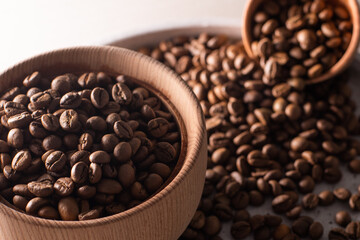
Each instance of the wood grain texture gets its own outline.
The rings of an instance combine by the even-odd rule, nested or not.
[[[352,62],[356,54],[359,43],[360,35],[360,19],[359,6],[356,0],[331,0],[332,2],[339,3],[345,7],[346,7],[350,14],[353,25],[352,37],[349,45],[346,51],[342,57],[337,63],[326,72],[320,76],[306,81],[307,84],[314,84],[322,82],[334,77],[346,69]],[[252,19],[257,8],[265,0],[248,0],[245,6],[243,16],[243,21],[242,36],[245,49],[249,56],[254,57],[251,47],[252,37]]]
[[[4,204],[0,203],[0,239],[12,240],[29,239],[27,240],[58,239],[86,240],[97,239],[146,239],[169,240],[178,238],[191,219],[197,207],[203,188],[207,157],[206,133],[202,112],[194,94],[181,78],[164,65],[148,57],[129,50],[111,47],[80,47],[55,51],[37,56],[14,66],[0,75],[0,90],[2,91],[12,86],[20,85],[26,75],[36,70],[41,72],[58,74],[67,72],[92,71],[102,71],[114,74],[125,74],[144,82],[163,94],[176,109],[172,109],[179,114],[183,123],[181,130],[186,137],[184,149],[184,162],[179,172],[169,184],[157,194],[138,206],[119,214],[99,219],[77,222],[73,221],[69,222],[43,219],[27,215],[10,208]]]

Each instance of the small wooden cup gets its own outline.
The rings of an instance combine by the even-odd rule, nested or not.
[[[124,74],[138,79],[140,83],[156,92],[174,115],[179,124],[182,137],[181,151],[178,163],[168,184],[156,194],[141,204],[122,213],[94,220],[80,221],[64,221],[50,220],[34,217],[13,209],[3,199],[0,205],[0,239],[13,240],[25,239],[30,240],[55,239],[87,240],[112,239],[141,240],[177,239],[186,228],[198,206],[204,183],[207,158],[207,147],[205,126],[201,108],[195,96],[183,80],[166,66],[146,56],[126,49],[111,47],[77,47],[50,52],[32,58],[14,66],[0,75],[0,91],[15,86],[20,86],[25,76],[35,71],[39,71],[45,74],[59,74],[70,72],[102,71],[113,75]]]
[[[306,84],[313,84],[322,82],[334,77],[346,69],[351,63],[356,55],[357,49],[359,43],[360,35],[360,21],[359,6],[356,0],[331,0],[331,1],[340,3],[342,5],[347,9],[350,15],[353,24],[352,37],[349,45],[343,56],[339,59],[335,65],[330,68],[327,72],[318,77],[306,80]],[[242,32],[242,36],[245,49],[249,56],[254,57],[251,47],[252,37],[252,28],[253,18],[254,14],[258,7],[265,0],[248,0],[243,11],[244,11],[242,22],[243,23]]]

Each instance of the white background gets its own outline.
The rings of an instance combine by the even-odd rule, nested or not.
[[[97,45],[115,40],[120,37],[148,29],[190,23],[198,23],[205,24],[210,21],[223,20],[241,21],[242,10],[246,0],[116,0],[12,0],[0,0],[0,72],[20,61],[46,51],[64,47],[84,45]]]

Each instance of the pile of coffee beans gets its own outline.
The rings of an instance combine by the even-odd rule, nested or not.
[[[74,220],[87,220],[116,214],[139,204],[157,192],[167,180],[176,164],[180,149],[181,138],[177,123],[172,115],[157,95],[137,84],[135,79],[122,75],[112,77],[102,72],[97,73],[89,72],[79,76],[70,73],[56,76],[50,80],[37,71],[24,78],[23,87],[14,87],[1,95],[0,106],[1,121],[0,130],[0,160],[1,164],[0,183],[0,194],[18,209],[32,215],[49,219]]]
[[[255,56],[258,57],[260,64],[264,70],[263,81],[269,83],[292,77],[300,77],[306,79],[311,79],[320,76],[335,64],[342,56],[349,46],[352,34],[352,24],[349,13],[345,7],[334,3],[339,1],[319,0],[287,0],[273,1],[272,0],[261,3],[253,16],[251,49]]]
[[[164,63],[175,70],[189,85],[199,100],[206,119],[206,127],[208,135],[208,162],[205,184],[201,201],[191,222],[180,239],[202,239],[221,240],[219,234],[224,223],[232,225],[230,231],[234,239],[243,239],[252,235],[254,239],[272,239],[279,240],[309,238],[318,240],[327,236],[321,223],[302,213],[324,206],[328,206],[336,201],[348,202],[351,209],[360,210],[360,194],[353,194],[345,188],[339,188],[332,191],[326,190],[317,194],[313,192],[316,184],[324,182],[332,185],[341,179],[342,173],[338,166],[347,163],[351,172],[358,172],[359,160],[355,158],[360,154],[360,142],[350,136],[358,133],[360,128],[358,119],[354,114],[355,104],[351,99],[351,90],[346,84],[347,75],[343,75],[333,80],[318,85],[306,86],[305,80],[296,77],[274,82],[263,81],[265,73],[259,63],[246,55],[242,42],[231,39],[224,35],[213,36],[206,33],[193,37],[181,36],[160,42],[155,48],[142,48],[138,50]],[[360,223],[351,221],[347,213],[339,213],[334,219],[347,229],[334,229],[328,233],[329,239],[346,239],[352,236],[360,237]],[[272,209],[264,209],[264,213],[272,211],[275,214],[252,214],[248,207],[261,207],[267,199],[271,201]],[[284,218],[292,225],[285,224]]]

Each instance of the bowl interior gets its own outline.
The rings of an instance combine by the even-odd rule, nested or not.
[[[306,81],[307,84],[314,84],[322,82],[331,78],[335,76],[346,69],[350,65],[356,54],[357,48],[359,43],[360,35],[360,25],[359,6],[356,0],[330,0],[334,3],[339,3],[345,7],[348,11],[350,15],[353,26],[352,35],[350,43],[347,49],[341,58],[337,62],[334,66],[333,66],[326,72],[320,76]],[[254,57],[251,47],[252,37],[252,19],[256,10],[259,6],[264,0],[249,0],[245,6],[244,10],[243,18],[243,22],[242,35],[243,39],[244,47],[249,56]]]
[[[75,221],[63,221],[42,219],[21,213],[17,210],[9,209],[13,206],[4,201],[0,208],[5,207],[11,212],[10,217],[19,217],[23,220],[27,221],[31,221],[36,218],[38,223],[45,225],[54,223],[58,227],[74,227],[89,226],[92,224],[104,224],[108,222],[125,218],[138,213],[153,205],[162,198],[166,196],[183,180],[187,173],[195,163],[196,156],[199,155],[200,147],[199,140],[205,138],[204,121],[200,106],[192,92],[184,82],[175,73],[165,66],[150,58],[130,50],[110,47],[81,47],[77,48],[64,49],[37,56],[21,63],[13,67],[0,75],[0,88],[1,92],[11,87],[20,86],[24,78],[30,73],[34,71],[39,71],[45,76],[52,76],[65,73],[76,73],[93,71],[96,72],[102,71],[114,76],[120,74],[124,74],[134,78],[136,83],[145,87],[157,95],[172,114],[177,122],[179,130],[181,134],[181,148],[177,162],[170,176],[159,190],[142,203],[137,206],[118,214],[93,220],[89,220],[81,222]],[[173,90],[169,88],[173,88],[185,95],[183,100],[186,105],[190,104],[189,114],[193,116],[184,118],[184,109],[177,109],[181,106],[179,100],[172,101]],[[168,80],[164,85],[159,79]],[[91,62],[87,59],[95,59],[96,55],[98,59]],[[108,64],[112,58],[116,62]],[[187,127],[191,123],[191,132]],[[139,67],[133,67],[137,64]]]

